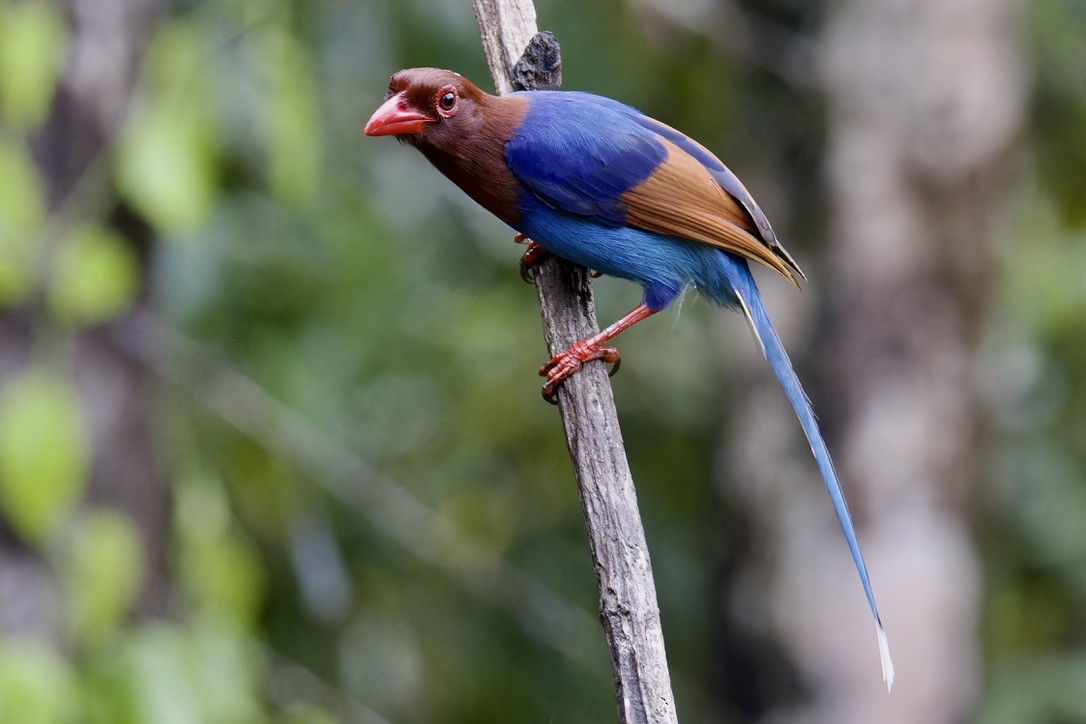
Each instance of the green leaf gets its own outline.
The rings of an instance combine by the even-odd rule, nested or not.
[[[0,137],[0,307],[12,306],[23,299],[31,287],[31,268],[35,237],[44,218],[44,202],[39,175],[25,145]]]
[[[70,665],[55,652],[40,643],[27,641],[16,644],[7,642],[0,650],[0,721],[24,724],[59,724],[78,721],[79,694]]]
[[[58,252],[49,291],[49,302],[55,314],[64,321],[73,324],[93,324],[106,320],[128,307],[139,285],[139,269],[137,261],[128,243],[118,235],[100,228],[85,227],[76,230]]]
[[[186,542],[181,559],[181,578],[195,608],[232,621],[242,627],[252,626],[259,611],[264,584],[264,577],[259,560],[251,547],[238,538],[229,536],[220,538]]]
[[[141,630],[126,638],[126,660],[135,721],[160,724],[198,724],[203,721],[202,708],[191,681],[187,638],[184,631],[174,626],[156,625]]]
[[[32,157],[24,144],[0,136],[0,228],[18,232],[32,230],[42,222],[45,212],[41,181]]]
[[[269,168],[269,178],[272,191],[278,198],[289,203],[304,204],[313,198],[317,185],[321,130],[318,115],[318,101],[312,61],[307,51],[286,32],[268,32],[261,36],[260,52],[262,63],[270,77],[265,97],[264,118]]]
[[[251,626],[258,612],[264,585],[264,575],[257,554],[244,539],[231,535],[228,529],[230,518],[229,505],[221,488],[213,481],[199,480],[177,487],[176,527],[181,540],[181,554],[179,558],[179,578],[196,611],[229,621],[243,628]]]
[[[264,720],[256,694],[262,658],[242,630],[227,622],[209,617],[197,619],[192,628],[190,665],[195,685],[204,709],[204,721],[245,723]]]
[[[215,168],[210,124],[204,115],[191,105],[160,100],[135,118],[122,134],[116,156],[116,180],[121,193],[161,232],[173,233],[191,230],[209,215],[215,199]]]
[[[182,17],[177,17],[159,28],[146,52],[144,62],[144,71],[146,82],[154,93],[159,95],[183,91],[186,100],[202,99],[206,91],[204,70],[207,66],[209,49],[209,29],[205,24]]]
[[[136,721],[163,724],[200,724],[207,721],[225,724],[240,724],[265,720],[256,694],[257,668],[260,662],[247,639],[234,627],[199,620],[191,629],[162,625],[148,627],[127,638],[124,659],[128,667]]]
[[[136,113],[119,138],[115,162],[115,177],[119,189],[138,211],[160,231],[170,234],[192,230],[209,215],[215,199],[216,172],[215,143],[207,78],[208,60],[203,40],[206,30],[185,21],[174,21],[163,27],[155,36],[147,51],[143,74],[149,93],[147,105]]]
[[[291,703],[281,717],[276,720],[282,724],[338,724],[339,720],[325,709],[308,702]]]
[[[44,373],[31,372],[10,382],[0,397],[0,502],[13,526],[25,539],[42,543],[58,525],[65,521],[81,494],[86,478],[88,452],[81,421],[81,412],[77,394],[66,381]]]
[[[68,593],[70,623],[74,637],[92,647],[107,641],[114,633],[131,606],[141,583],[143,562],[141,551],[141,539],[134,525],[126,515],[114,510],[100,510],[89,514],[77,527],[71,542],[71,554],[66,581]]]
[[[48,111],[62,64],[62,56],[66,40],[66,25],[60,10],[55,5],[39,2],[24,2],[0,5],[0,73],[0,110],[8,123],[23,128],[33,127],[40,124]]]

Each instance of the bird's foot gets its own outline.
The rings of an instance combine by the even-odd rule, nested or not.
[[[599,343],[594,344],[587,340],[579,340],[564,351],[540,367],[539,374],[548,378],[542,389],[543,398],[553,404],[557,404],[556,390],[559,384],[579,370],[583,363],[598,359],[612,365],[609,371],[609,376],[613,376],[620,368],[620,355],[617,349],[603,346]]]
[[[526,244],[527,247],[520,261],[520,274],[523,280],[528,283],[534,285],[535,281],[532,269],[547,257],[550,253],[542,246],[522,234],[517,234],[515,238],[516,243]]]

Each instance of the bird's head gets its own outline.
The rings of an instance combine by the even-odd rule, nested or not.
[[[443,141],[452,142],[481,125],[481,106],[489,96],[460,75],[450,71],[431,68],[415,68],[399,71],[391,77],[385,102],[377,109],[364,127],[364,134],[370,136],[396,135],[400,140],[414,144],[427,143],[441,146]]]

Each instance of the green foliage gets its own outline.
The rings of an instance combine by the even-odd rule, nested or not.
[[[75,642],[89,649],[98,648],[112,639],[132,606],[143,577],[143,563],[140,536],[130,519],[115,509],[93,510],[82,516],[71,533],[70,550],[65,581],[69,611],[70,631]]]
[[[139,212],[165,233],[181,232],[192,228],[208,217],[214,202],[214,176],[215,170],[211,133],[205,117],[194,107],[186,103],[161,101],[143,110],[127,128],[118,149],[116,178],[118,187]]]
[[[308,704],[297,704],[288,708],[286,712],[276,721],[280,724],[337,724],[339,720],[328,712],[318,707]]]
[[[990,697],[985,703],[977,720],[986,724],[1047,724],[1051,722],[1077,722],[1086,720],[1086,690],[1080,685],[1086,675],[1086,658],[1082,655],[1056,655],[1029,656],[1011,665],[998,667],[994,673]]]
[[[74,230],[57,252],[49,292],[49,299],[52,310],[60,320],[73,324],[93,324],[110,318],[128,306],[139,285],[139,268],[130,245],[116,233],[93,227],[83,227]]]
[[[1015,224],[1005,249],[1000,312],[993,323],[990,363],[997,382],[995,417],[1000,444],[992,456],[992,534],[985,547],[987,593],[983,637],[991,672],[980,722],[1082,721],[1086,708],[1080,685],[1086,648],[1086,623],[1080,614],[1086,604],[1086,454],[1086,391],[1082,376],[1086,366],[1086,296],[1081,279],[1086,272],[1086,239],[1081,228],[1086,217],[1083,140],[1086,98],[1077,72],[1086,56],[1086,13],[1081,3],[1058,0],[1038,0],[1030,9],[1036,66],[1031,135],[1037,173],[1018,188]]]
[[[245,724],[263,719],[260,705],[254,694],[254,677],[257,672],[257,660],[246,643],[231,626],[209,620],[202,620],[187,628],[165,625],[150,626],[132,633],[126,640],[121,656],[131,698],[132,721],[162,724],[200,724],[208,722]]]
[[[9,640],[0,645],[0,721],[24,724],[67,724],[79,721],[79,710],[77,681],[71,663],[47,646],[38,642]]]
[[[1055,202],[1064,218],[1079,227],[1086,223],[1086,84],[1081,83],[1082,69],[1086,61],[1086,6],[1076,0],[1039,0],[1030,6],[1032,32],[1027,37],[1032,42],[1037,59],[1033,98],[1034,144],[1040,175],[1051,200]]]
[[[0,394],[0,506],[6,526],[39,549],[45,565],[56,575],[67,623],[59,645],[0,637],[0,721],[123,724],[142,722],[249,722],[269,720],[261,692],[263,661],[252,635],[263,602],[265,574],[256,550],[237,529],[222,490],[205,484],[179,485],[174,551],[180,621],[148,625],[132,614],[139,606],[149,561],[139,529],[118,507],[103,505],[75,514],[87,480],[90,455],[82,402],[72,383],[52,370],[64,368],[71,333],[110,320],[130,306],[142,282],[140,266],[123,221],[116,226],[99,214],[82,215],[86,189],[77,189],[64,213],[47,219],[41,181],[30,151],[30,140],[49,105],[65,52],[65,21],[55,7],[44,3],[0,3],[0,117],[9,125],[0,131],[0,306],[11,307],[41,299],[52,316],[34,314],[34,330],[51,359],[34,356],[26,373],[5,376]],[[180,235],[204,224],[218,200],[220,167],[205,50],[206,26],[178,22],[165,24],[154,36],[142,74],[149,91],[104,159],[86,172],[92,184],[103,167],[123,197],[162,234]],[[283,119],[267,124],[269,155],[269,183],[278,196],[300,206],[312,202],[320,144],[309,51],[287,32],[267,38],[258,57],[269,87],[268,108]],[[320,706],[294,707],[289,694],[278,699],[292,711],[284,721],[309,713],[322,716]],[[291,143],[290,135],[309,132],[309,145]]]
[[[35,240],[44,216],[44,203],[38,173],[24,143],[0,135],[0,308],[8,307],[20,301],[31,288],[32,263]]]
[[[0,72],[0,114],[6,122],[19,127],[34,127],[43,120],[53,96],[59,71],[63,62],[63,49],[66,38],[65,22],[61,11],[57,6],[43,2],[0,2]]]
[[[172,23],[158,33],[148,51],[145,71],[153,93],[143,108],[137,111],[120,139],[115,157],[116,182],[121,193],[161,232],[169,234],[190,230],[207,218],[215,202],[217,168],[214,131],[207,106],[207,90],[204,80],[205,66],[200,31],[184,23]]]
[[[82,492],[86,479],[88,451],[81,420],[80,404],[76,392],[66,380],[44,372],[31,372],[8,383],[0,394],[0,502],[7,517],[19,533],[30,542],[42,543],[66,520]]]
[[[219,487],[208,482],[195,482],[179,486],[176,521],[179,541],[178,578],[196,612],[226,621],[242,629],[249,629],[255,621],[263,591],[263,573],[254,551],[239,537],[229,532],[230,511]]]
[[[280,31],[263,34],[254,43],[259,62],[269,77],[260,116],[265,127],[269,181],[273,194],[282,201],[292,204],[303,204],[311,201],[317,189],[322,132],[318,117],[319,99],[315,85],[313,64],[307,49],[289,33]]]

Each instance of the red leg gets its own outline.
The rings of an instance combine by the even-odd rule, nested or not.
[[[527,247],[520,261],[520,273],[523,280],[528,283],[534,284],[534,278],[530,270],[548,256],[549,252],[539,244],[523,235],[518,233],[515,238],[515,242],[527,244]]]
[[[551,398],[559,384],[577,371],[584,362],[601,359],[609,363],[618,362],[619,354],[616,349],[603,346],[609,341],[625,330],[655,313],[646,304],[642,303],[626,315],[593,337],[577,341],[568,349],[550,360],[540,368],[540,375],[546,377],[547,381],[543,388],[544,397]]]

